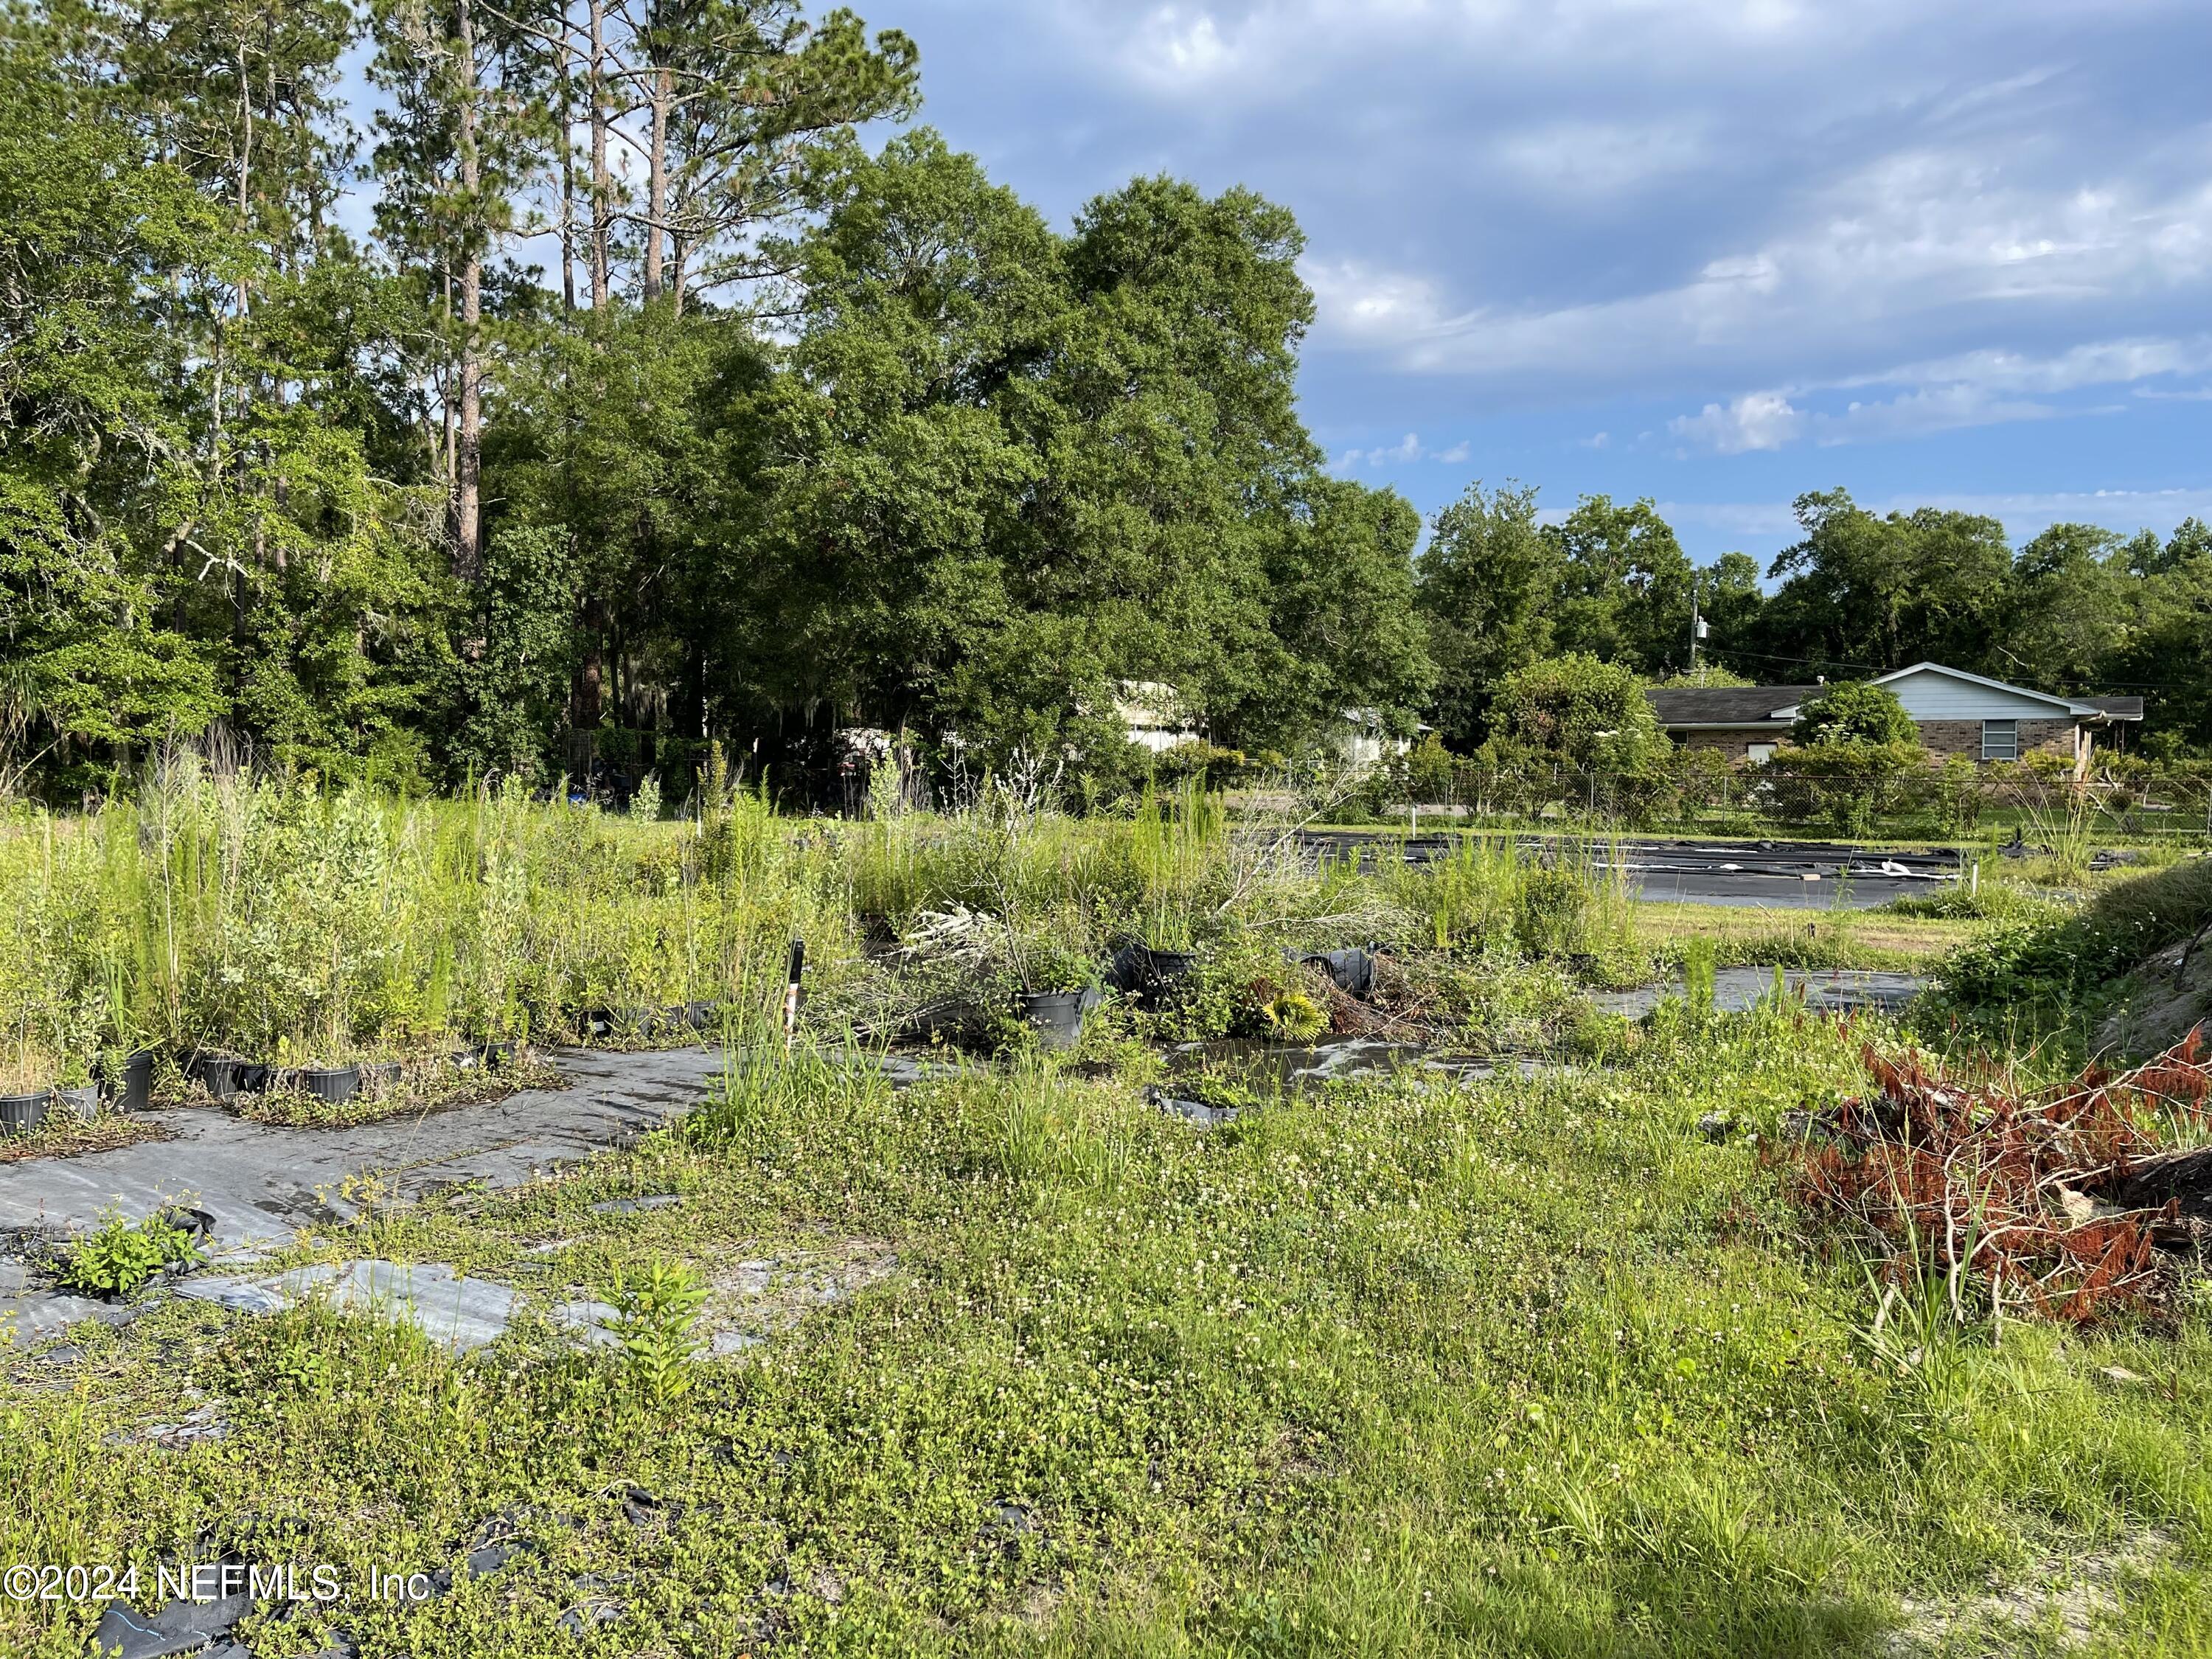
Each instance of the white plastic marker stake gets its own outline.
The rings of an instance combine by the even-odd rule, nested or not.
[[[783,1008],[783,1014],[787,1050],[794,1042],[798,1025],[801,999],[801,983],[804,968],[805,951],[803,939],[793,939],[791,943]]]

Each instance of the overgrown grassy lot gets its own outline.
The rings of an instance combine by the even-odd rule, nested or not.
[[[0,839],[11,954],[0,1011],[21,1053],[309,1043],[443,1055],[459,1038],[580,1028],[592,1010],[716,1000],[731,1056],[722,1085],[666,1130],[514,1192],[464,1189],[404,1209],[359,1183],[363,1214],[250,1270],[367,1260],[444,1266],[519,1292],[523,1315],[490,1346],[454,1358],[406,1323],[317,1304],[246,1315],[146,1290],[138,1318],[0,1355],[0,1562],[136,1565],[147,1607],[159,1566],[218,1560],[331,1567],[342,1601],[263,1601],[238,1632],[257,1656],[579,1655],[2212,1652],[2212,1304],[2198,1263],[2166,1260],[2154,1298],[2103,1301],[2091,1326],[1990,1318],[1972,1245],[1952,1279],[1802,1202],[1806,1127],[1911,1039],[1883,1022],[1822,1019],[1787,997],[1716,1016],[1711,974],[1722,963],[1861,966],[1939,961],[1940,999],[1912,1014],[1923,1037],[2046,1077],[2076,1050],[2006,1004],[2079,1010],[2087,981],[2177,942],[2205,915],[2203,862],[2102,883],[2085,902],[1994,880],[1957,915],[1756,916],[1633,904],[1571,846],[1541,861],[1474,837],[1437,864],[1327,862],[1193,791],[1125,821],[1073,820],[1001,794],[963,815],[796,823],[726,793],[684,823],[612,817],[513,799],[411,805],[200,779],[93,820],[17,820]],[[1298,1093],[1234,1055],[1333,1032],[1498,1058],[1494,1077],[1420,1067]],[[1048,1057],[1009,1009],[1017,992],[1073,988],[1127,947],[1192,958],[1173,988],[1108,996],[1077,1051]],[[97,1606],[0,1598],[0,1653],[82,1654]],[[1593,1016],[1583,991],[1680,966],[1686,993],[1636,1024]],[[812,1000],[788,1051],[773,1012],[787,940],[806,941]],[[926,1045],[961,1068],[894,1093],[867,1050]],[[1357,997],[1302,956],[1376,941],[1390,945]],[[175,1260],[189,1240],[118,1229],[99,1259]],[[1160,1081],[1236,1119],[1200,1129],[1148,1099]],[[276,1094],[238,1109],[279,1123],[329,1121]],[[376,1599],[371,1575],[428,1575],[421,1598]],[[560,1322],[590,1303],[605,1342]]]
[[[813,1060],[747,1070],[684,1127],[514,1194],[469,1194],[303,1241],[296,1256],[438,1260],[524,1288],[542,1308],[681,1262],[710,1286],[741,1261],[778,1260],[798,1281],[866,1264],[834,1304],[801,1290],[765,1345],[676,1370],[522,1331],[469,1360],[447,1361],[408,1329],[307,1309],[258,1319],[169,1303],[60,1368],[16,1359],[0,1421],[0,1559],[142,1562],[215,1554],[335,1564],[358,1595],[370,1570],[459,1571],[452,1593],[417,1604],[279,1610],[246,1632],[258,1655],[308,1654],[340,1626],[368,1653],[1706,1653],[2199,1651],[2212,1646],[2212,1328],[2201,1296],[2165,1322],[2080,1333],[2008,1321],[2000,1340],[1932,1319],[1919,1346],[1869,1337],[1874,1300],[1857,1241],[1811,1230],[1756,1148],[1789,1111],[1858,1085],[1858,1045],[1891,1034],[1839,1028],[1782,1005],[1709,1023],[1664,1013],[1631,1067],[1444,1087],[1415,1075],[1276,1101],[1210,1134],[1158,1115],[1118,1079],[1081,1081],[1045,1067],[981,1074],[902,1092]],[[10,1651],[81,1653],[91,1616],[64,1606],[6,1605],[0,1635]],[[170,1450],[142,1437],[201,1409],[228,1437]],[[503,1536],[523,1547],[481,1578],[459,1569],[470,1549]],[[680,1206],[605,1215],[594,1200],[665,1192]]]

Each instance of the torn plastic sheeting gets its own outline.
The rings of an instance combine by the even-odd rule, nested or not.
[[[554,1324],[580,1337],[587,1346],[608,1347],[619,1346],[622,1340],[617,1328],[622,1317],[620,1311],[610,1304],[592,1300],[571,1300],[554,1308],[550,1317]]]
[[[505,1285],[459,1276],[446,1264],[400,1264],[371,1260],[313,1266],[264,1279],[204,1279],[183,1281],[174,1287],[179,1296],[254,1313],[269,1314],[323,1294],[336,1308],[388,1312],[412,1324],[451,1353],[467,1353],[490,1343],[507,1330],[518,1303],[516,1293]]]
[[[1199,1127],[1216,1127],[1233,1121],[1238,1114],[1235,1108],[1215,1108],[1197,1101],[1173,1097],[1154,1085],[1146,1087],[1146,1100],[1165,1113],[1179,1116]]]
[[[113,1303],[56,1291],[27,1289],[10,1296],[0,1294],[0,1328],[13,1328],[15,1345],[22,1349],[64,1334],[73,1324],[93,1319],[112,1326],[126,1323],[143,1311],[143,1305]]]
[[[243,1589],[204,1601],[173,1601],[151,1614],[140,1613],[118,1601],[109,1603],[94,1634],[94,1649],[112,1659],[167,1659],[167,1656],[202,1653],[253,1609],[254,1599],[250,1591]],[[205,1573],[209,1589],[221,1589],[214,1566],[196,1572],[194,1586],[197,1589],[200,1573]],[[237,1577],[244,1577],[242,1570],[234,1569]]]

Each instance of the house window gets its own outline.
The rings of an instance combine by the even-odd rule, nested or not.
[[[1982,724],[1981,758],[1984,761],[2016,761],[2019,757],[2017,722],[2010,720],[1984,720]]]
[[[1778,745],[1771,743],[1753,743],[1747,746],[1747,758],[1751,763],[1762,764],[1771,760],[1777,750]]]

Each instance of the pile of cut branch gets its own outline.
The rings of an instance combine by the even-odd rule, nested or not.
[[[1942,1278],[1957,1308],[1969,1280],[1995,1313],[2029,1311],[2073,1323],[2158,1303],[2176,1279],[2161,1252],[2202,1252],[2212,1234],[2212,1075],[2201,1030],[2154,1061],[2121,1073],[2094,1067],[2072,1082],[2045,1092],[2014,1093],[2000,1080],[1960,1081],[1916,1053],[1864,1055],[1878,1091],[1850,1099],[1812,1123],[1795,1177],[1799,1196],[1811,1207],[1865,1227],[1882,1242],[1892,1282]]]

